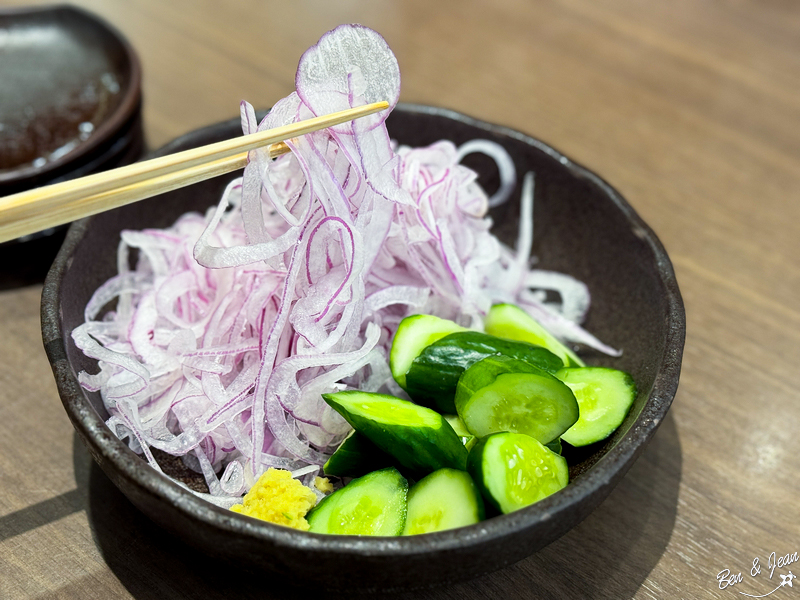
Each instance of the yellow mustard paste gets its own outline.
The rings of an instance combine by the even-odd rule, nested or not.
[[[317,476],[314,483],[315,487],[321,492],[327,494],[331,493],[335,490],[333,486],[329,479]]]
[[[269,468],[243,498],[242,504],[237,504],[231,507],[232,511],[273,523],[306,531],[310,528],[304,517],[315,504],[317,499],[314,492],[292,477],[289,471],[279,469]]]

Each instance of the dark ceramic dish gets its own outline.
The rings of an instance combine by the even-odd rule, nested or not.
[[[448,138],[458,144],[474,138],[487,138],[502,144],[513,157],[520,176],[530,169],[536,173],[534,252],[542,267],[572,274],[588,284],[594,300],[585,326],[601,339],[625,351],[619,360],[590,355],[588,363],[602,363],[631,372],[640,392],[626,421],[612,437],[569,457],[571,482],[565,489],[528,508],[461,529],[407,538],[365,538],[309,534],[242,517],[204,502],[153,470],[104,426],[106,414],[98,397],[79,388],[75,373],[96,368],[72,343],[68,333],[83,320],[83,309],[94,290],[114,273],[117,242],[121,229],[168,226],[184,211],[214,205],[230,177],[217,179],[75,223],[46,281],[42,304],[43,338],[65,408],[81,438],[101,467],[134,504],[155,521],[211,555],[231,559],[248,568],[290,574],[307,584],[322,583],[326,588],[363,589],[411,588],[468,579],[513,563],[549,544],[585,518],[610,492],[645,447],[668,410],[678,384],[685,330],[684,309],[670,262],[658,239],[621,196],[602,180],[543,143],[522,134],[444,110],[415,106],[401,106],[389,117],[388,130],[399,142],[417,146]],[[158,152],[164,154],[239,135],[239,120],[208,127],[180,138]],[[496,233],[508,243],[514,244],[519,216],[519,189],[514,199],[492,210]],[[497,183],[493,165],[476,164],[488,189]]]
[[[0,31],[3,35],[1,54],[0,106],[0,197],[131,163],[140,157],[144,148],[141,118],[141,71],[138,58],[129,43],[113,28],[90,13],[74,6],[0,9]],[[0,287],[9,287],[30,279],[43,278],[63,239],[66,226],[0,244]]]
[[[29,9],[5,9],[0,12],[0,30],[4,32],[3,55],[3,79],[0,88],[0,174],[0,190],[9,193],[50,183],[78,171],[80,176],[93,169],[101,155],[115,152],[113,141],[128,136],[138,120],[141,97],[139,61],[133,49],[119,33],[92,14],[74,7],[59,6]]]

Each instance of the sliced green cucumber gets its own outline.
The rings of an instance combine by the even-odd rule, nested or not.
[[[451,426],[455,432],[460,438],[466,449],[469,450],[474,446],[477,441],[477,437],[468,431],[468,430],[458,415],[443,415],[445,419]]]
[[[479,390],[493,383],[499,375],[510,373],[532,373],[539,374],[543,372],[540,368],[521,360],[502,355],[485,357],[472,365],[463,372],[458,381],[454,401],[456,407],[462,406]]]
[[[396,459],[399,464],[417,474],[425,474],[446,467],[464,470],[468,452],[453,429],[441,415],[428,408],[388,395],[354,391],[345,391],[332,394],[323,394],[324,400],[350,423],[358,432],[363,434],[382,450]]]
[[[605,439],[619,427],[627,415],[637,395],[636,385],[628,373],[614,369],[599,367],[586,367],[582,368],[565,368],[558,371],[555,375],[572,389],[580,407],[580,417],[576,423],[560,437],[573,446],[584,446]]]
[[[408,482],[395,468],[388,468],[367,474],[323,499],[307,516],[311,532],[328,534],[351,535],[396,536],[402,533],[406,521]]]
[[[371,472],[394,465],[395,461],[392,457],[381,450],[365,436],[353,430],[330,457],[323,467],[324,475],[340,477],[359,477]]]
[[[506,432],[491,435],[481,439],[470,452],[468,463],[468,470],[486,500],[503,513],[509,513],[539,501],[565,487],[568,482],[568,467],[565,459],[549,450],[535,439],[523,434]]]
[[[584,362],[569,348],[558,340],[522,309],[512,304],[498,304],[491,307],[484,324],[486,333],[505,339],[523,341],[542,346],[548,349],[560,358],[565,366],[585,366]]]
[[[390,353],[390,366],[393,377],[401,387],[405,388],[406,375],[413,361],[425,347],[451,333],[467,330],[454,322],[431,315],[414,315],[405,318],[401,321],[395,333]]]
[[[455,413],[454,395],[459,378],[466,368],[486,357],[496,355],[503,355],[525,361],[549,372],[554,372],[563,366],[562,360],[545,348],[524,342],[505,340],[483,333],[472,331],[464,331],[450,334],[427,346],[413,361],[406,374],[405,389],[416,402],[427,406],[431,406],[444,413]]]
[[[506,431],[525,434],[535,438],[544,445],[557,439],[579,419],[578,404],[570,388],[554,376],[525,362],[500,356],[489,357],[474,364],[466,370],[459,381],[461,393],[457,394],[456,409],[468,430],[480,438],[494,433]]]
[[[484,517],[484,508],[481,496],[469,474],[463,471],[451,469],[440,469],[428,475],[413,486],[408,493],[408,511],[403,535],[430,533],[470,525],[481,521]]]
[[[544,445],[549,449],[549,450],[556,454],[561,455],[562,453],[562,446],[561,439],[560,437]]]

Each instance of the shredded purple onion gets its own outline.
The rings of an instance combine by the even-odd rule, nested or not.
[[[253,151],[243,177],[229,184],[218,206],[204,215],[186,214],[167,230],[123,231],[119,249],[119,274],[101,286],[86,307],[86,322],[71,333],[78,348],[99,362],[99,373],[78,375],[85,389],[99,391],[110,414],[109,427],[158,469],[150,447],[184,457],[185,463],[204,475],[214,502],[227,506],[226,497],[240,496],[267,467],[287,468],[309,482],[351,427],[321,400],[321,394],[347,388],[402,394],[389,374],[388,357],[392,335],[401,318],[416,313],[434,314],[478,329],[492,303],[506,300],[521,305],[558,336],[616,354],[578,326],[590,303],[586,287],[568,276],[531,269],[533,175],[526,175],[522,196],[522,221],[516,253],[503,245],[491,234],[488,206],[506,201],[517,181],[512,160],[498,144],[478,140],[457,148],[446,140],[425,148],[393,147],[380,114],[290,141],[291,153],[272,161],[264,151]],[[297,92],[279,102],[260,124],[248,102],[240,105],[244,134],[376,100],[398,101],[400,81],[396,60],[381,36],[362,26],[342,26],[327,34],[302,56],[296,77]],[[458,163],[466,153],[484,151],[498,162],[503,185],[491,201],[476,182],[476,174]],[[556,290],[561,296],[560,306],[545,305],[538,289]],[[140,251],[135,270],[127,266],[131,248]],[[100,316],[98,311],[117,298],[116,310]]]

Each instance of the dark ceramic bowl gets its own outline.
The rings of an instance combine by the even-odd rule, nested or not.
[[[3,34],[0,96],[0,197],[132,163],[140,157],[144,148],[141,118],[141,69],[136,53],[121,34],[91,13],[73,6],[0,9],[0,30]],[[16,280],[42,279],[63,240],[66,226],[0,244],[0,288],[13,286]]]
[[[94,458],[129,499],[156,522],[212,556],[231,559],[246,568],[290,574],[307,584],[321,583],[325,588],[358,589],[410,588],[468,579],[516,562],[552,542],[585,518],[610,492],[645,447],[668,410],[678,384],[685,330],[684,310],[670,261],[655,235],[613,187],[548,146],[525,135],[444,110],[415,106],[400,106],[388,120],[389,131],[399,142],[417,146],[448,138],[458,144],[474,138],[487,138],[502,144],[512,156],[520,175],[532,169],[536,174],[534,251],[542,267],[572,274],[588,284],[594,300],[585,326],[601,339],[625,351],[619,360],[590,355],[587,362],[617,367],[632,373],[640,392],[629,415],[612,438],[569,455],[571,482],[565,489],[528,508],[461,529],[415,537],[377,538],[309,534],[242,517],[204,502],[155,471],[114,436],[103,423],[107,415],[98,396],[80,388],[75,373],[96,368],[72,343],[69,332],[83,320],[83,309],[94,290],[114,273],[120,229],[169,226],[183,211],[203,209],[215,203],[230,177],[219,178],[74,223],[46,281],[42,305],[43,339],[66,411]],[[176,140],[158,152],[164,154],[239,135],[237,120],[205,128]],[[508,243],[515,243],[519,214],[519,189],[515,198],[494,210],[495,232]],[[497,184],[497,172],[491,164],[476,164],[488,189]]]

